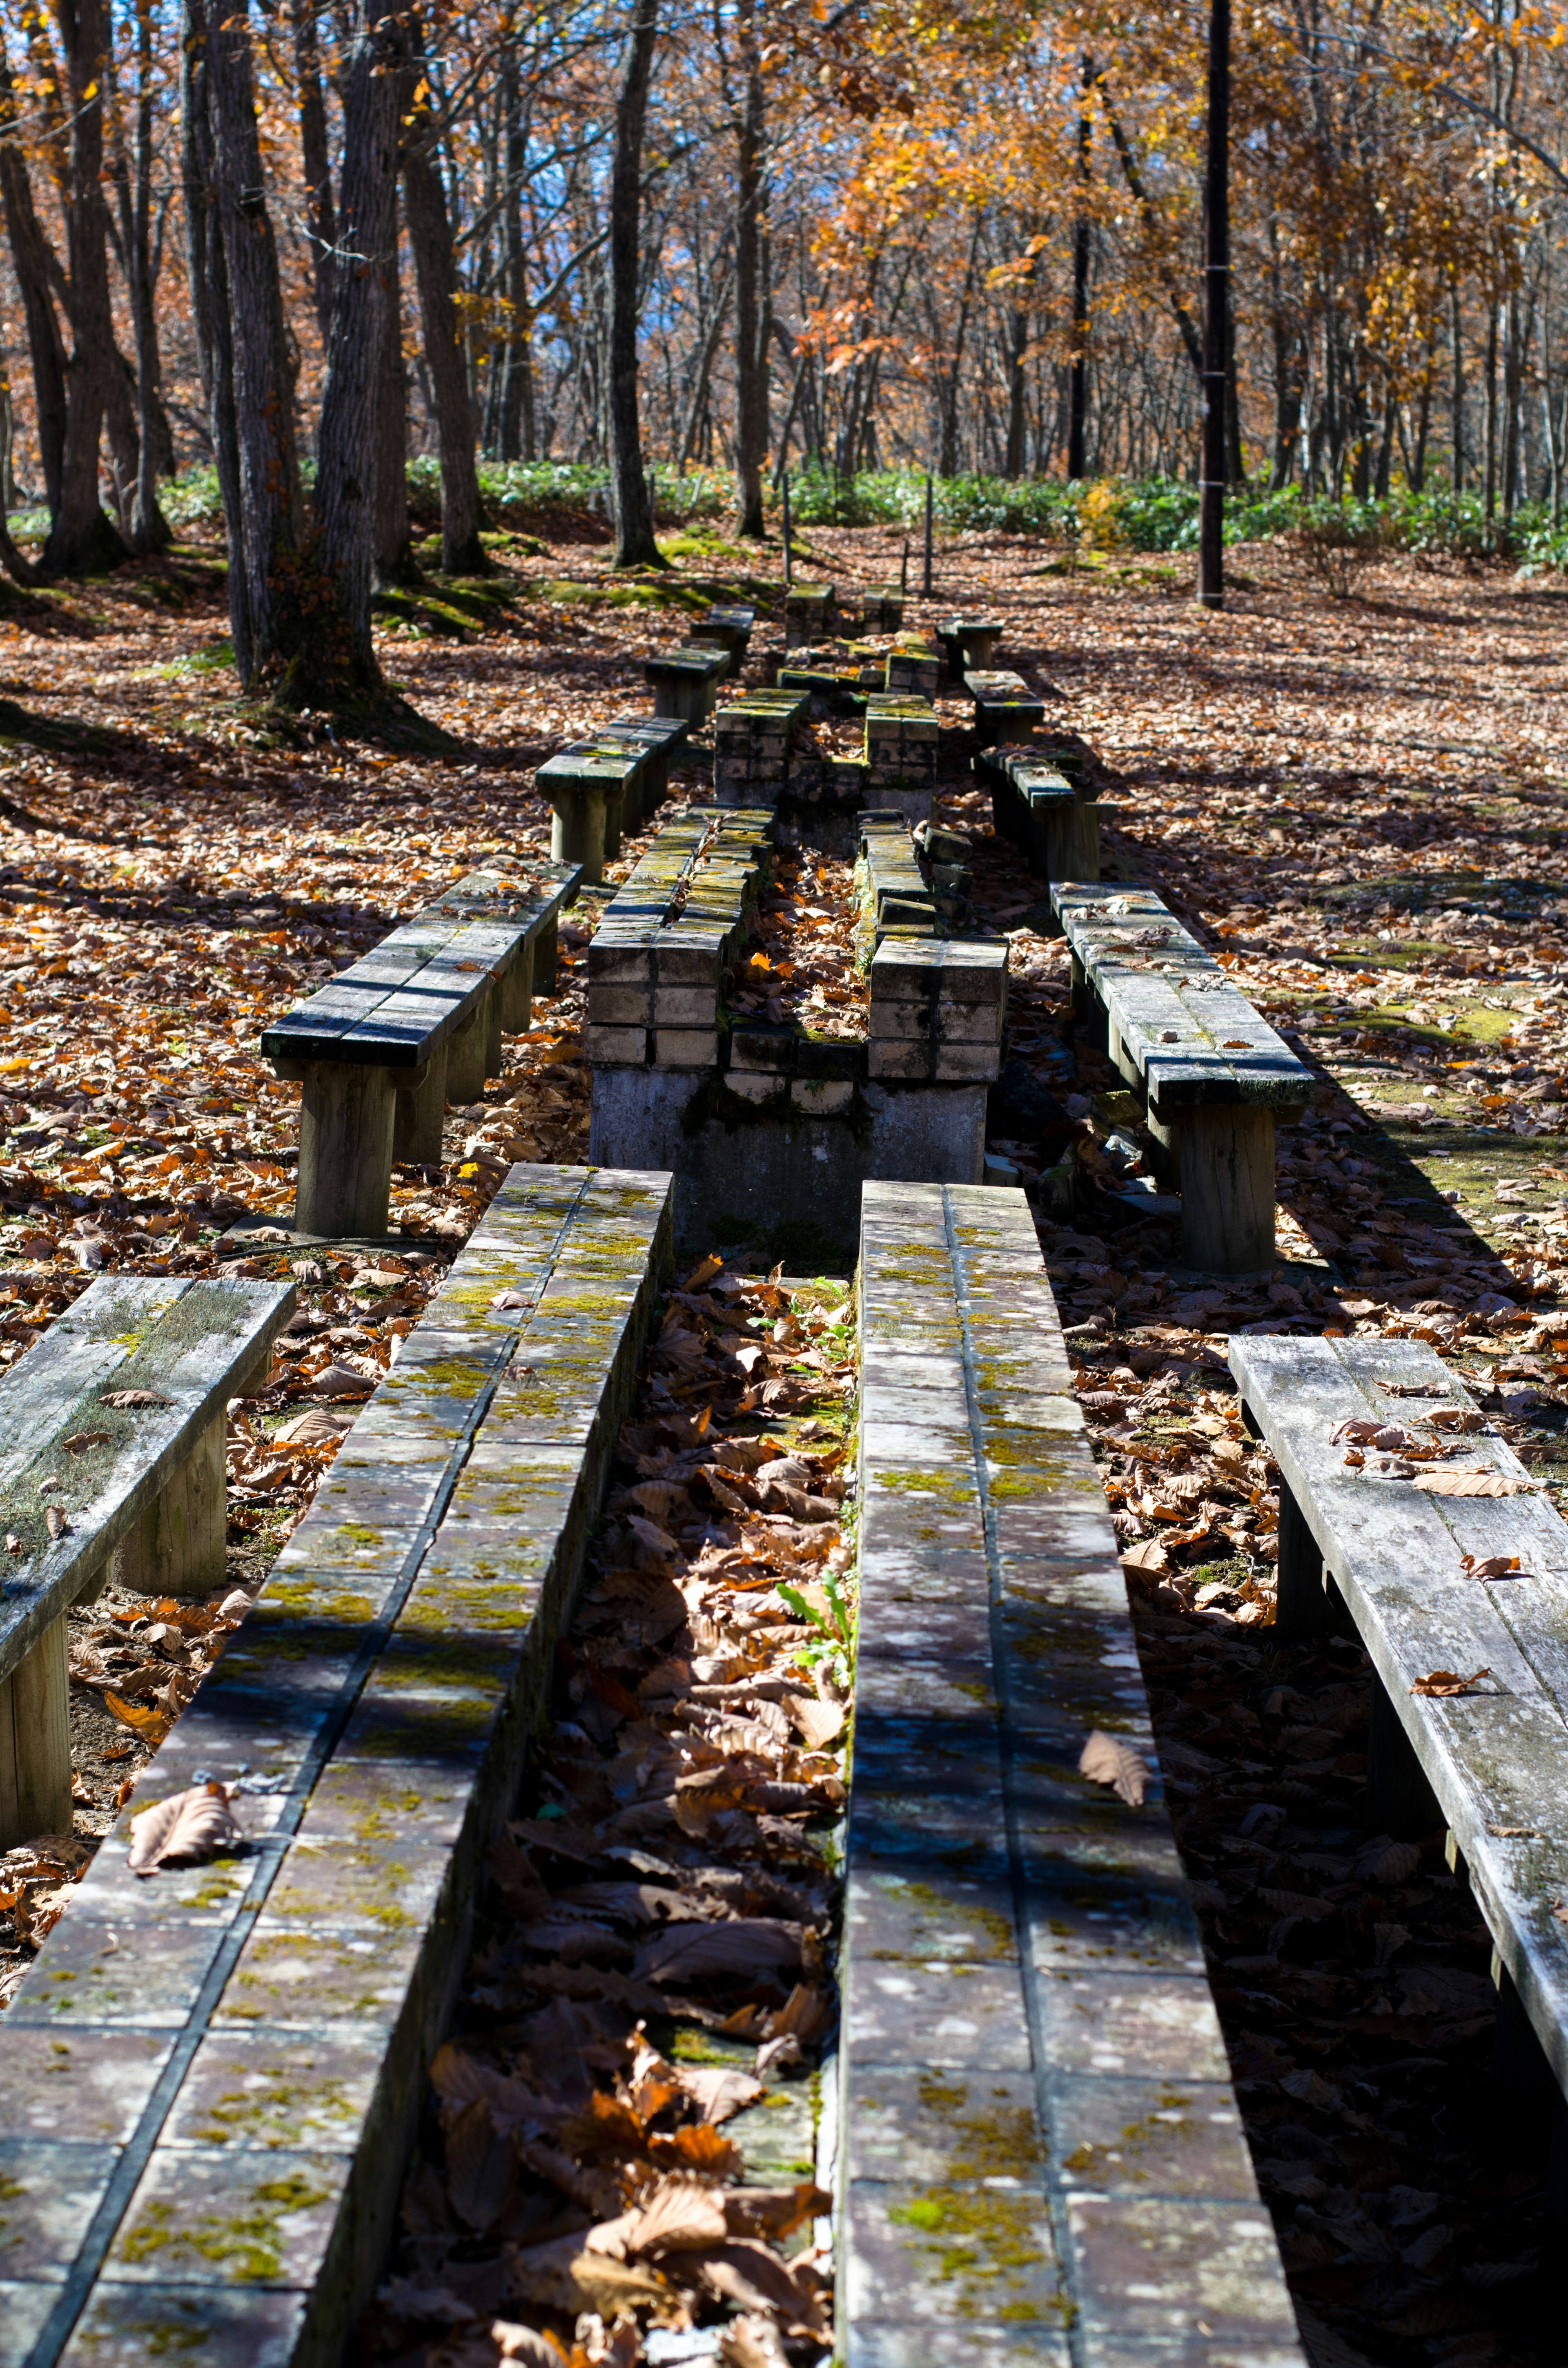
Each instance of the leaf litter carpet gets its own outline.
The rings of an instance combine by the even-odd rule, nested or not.
[[[1279,1265],[1256,1288],[1182,1272],[1173,1224],[1136,1205],[1145,1144],[1119,1080],[1071,1036],[1061,946],[956,754],[943,789],[948,815],[976,833],[976,911],[1013,938],[1013,1055],[993,1132],[1032,1195],[1128,1566],[1155,1717],[1255,2153],[1318,2368],[1553,2359],[1540,2246],[1547,2182],[1544,2131],[1491,2082],[1486,1937],[1436,1837],[1395,1843],[1363,1824],[1366,1669],[1352,1640],[1287,1650],[1270,1641],[1276,1504],[1268,1459],[1239,1431],[1224,1336],[1247,1322],[1430,1337],[1550,1488],[1566,1473],[1563,944],[1568,752],[1559,591],[1498,572],[1388,565],[1346,602],[1324,600],[1278,549],[1251,549],[1227,612],[1198,615],[1180,564],[975,535],[942,550],[937,603],[1002,615],[1006,661],[1055,688],[1120,804],[1104,834],[1108,871],[1157,886],[1321,1073],[1314,1109],[1280,1140]],[[651,1727],[663,1783],[678,1731],[758,1785],[829,1782],[779,1771],[843,1744],[802,1730],[790,1702],[833,1704],[835,1606],[770,1539],[837,1534],[817,1511],[844,1461],[722,1375],[704,1447],[675,1370],[653,1359],[627,1452],[607,1564],[562,1660],[561,1721],[539,1760],[540,1796],[501,1858],[460,2028],[441,2063],[396,2261],[367,2340],[384,2358],[636,2356],[621,2287],[528,2297],[494,2264],[611,2227],[606,2248],[666,2347],[727,2308],[736,2359],[816,2358],[820,2279],[810,2146],[764,2177],[737,2131],[759,2111],[697,2070],[782,2094],[831,2036],[831,1881],[811,1816],[715,1794],[713,1830],[623,1837],[613,1770]],[[399,758],[331,742],[269,751],[248,733],[224,669],[219,587],[201,551],[176,553],[176,613],[133,570],[0,616],[8,689],[38,721],[0,759],[0,1358],[14,1362],[94,1271],[210,1271],[224,1227],[288,1212],[298,1099],[256,1063],[259,1027],[489,850],[548,850],[532,768],[561,743],[643,699],[637,657],[679,635],[679,614],[608,607],[601,551],[529,560],[472,646],[388,641],[388,660],[416,702],[469,744],[450,763]],[[0,1861],[7,1988],[301,1510],[344,1429],[511,1159],[583,1156],[580,959],[592,908],[564,932],[562,985],[474,1107],[451,1115],[440,1168],[396,1177],[394,1252],[296,1259],[302,1311],[264,1388],[232,1412],[230,1584],[205,1607],[108,1597],[72,1622],[77,1826]],[[784,867],[740,992],[856,1032],[859,1015],[830,863]],[[601,2157],[563,2143],[559,2095],[509,2123],[494,2081],[528,2082],[542,2048],[531,2017],[570,2009],[583,2112],[619,2134]],[[790,1928],[767,1966],[662,1983],[660,1945],[743,1924]],[[595,1627],[627,1577],[675,1590],[650,1665],[619,1666],[624,1620]],[[694,2219],[646,2218],[693,2145],[736,2147],[751,2204],[726,2154]],[[897,572],[892,538],[814,530],[807,555],[848,584]],[[717,2257],[751,2244],[790,2287],[724,2288]],[[740,1296],[673,1314],[706,1364]],[[762,1481],[717,1449],[749,1436],[802,1471]],[[686,1542],[687,1500],[737,1548]],[[648,1689],[662,1658],[681,1664],[669,1702]],[[705,794],[701,763],[676,773],[676,796]],[[759,661],[779,643],[776,607],[753,643]],[[757,562],[716,551],[733,585]]]

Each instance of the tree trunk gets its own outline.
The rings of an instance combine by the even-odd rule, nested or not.
[[[239,542],[251,661],[241,680],[247,693],[268,688],[291,655],[299,634],[301,495],[293,423],[293,388],[274,237],[267,205],[258,141],[247,0],[207,0],[211,9],[206,45],[214,203],[226,288],[239,483],[238,535],[231,523],[231,547]]]
[[[1086,473],[1087,366],[1089,326],[1089,281],[1091,259],[1091,224],[1082,201],[1074,227],[1072,313],[1067,442],[1067,474],[1070,481],[1081,480]],[[1092,123],[1086,110],[1080,114],[1076,136],[1077,177],[1081,190],[1087,191],[1091,174]],[[1093,81],[1092,60],[1085,55],[1083,67],[1083,88],[1086,98]]]
[[[379,399],[381,426],[375,448],[373,580],[377,590],[416,581],[420,574],[414,558],[407,495],[407,381],[403,350],[402,308],[396,231],[394,219],[381,335]]]
[[[104,414],[111,394],[110,377],[119,368],[108,284],[103,172],[103,97],[107,33],[100,0],[55,0],[55,14],[64,57],[70,111],[69,150],[64,196],[73,346],[65,374],[66,413],[58,507],[54,508],[41,564],[46,575],[81,573],[115,564],[129,554],[123,541],[102,511],[99,491],[99,457]]]
[[[762,226],[765,98],[756,23],[756,0],[738,0],[737,32],[744,92],[737,130],[735,324],[737,534],[759,540],[765,536],[762,474],[767,445],[767,355],[759,328],[758,272]]]
[[[617,567],[661,566],[665,564],[657,548],[642,449],[638,395],[638,335],[640,302],[642,157],[660,0],[633,0],[628,47],[617,103],[610,195],[609,272],[610,281],[608,424],[616,539],[614,564]]]
[[[244,507],[235,404],[229,289],[218,207],[210,110],[208,0],[184,0],[181,50],[182,170],[188,285],[198,356],[226,528],[231,633],[240,684],[248,688],[254,677],[254,633],[243,529]]]
[[[1465,469],[1464,432],[1464,397],[1461,307],[1457,277],[1450,284],[1451,383],[1450,394],[1451,486],[1456,495],[1463,490]]]
[[[388,425],[383,416],[386,318],[394,275],[400,97],[405,90],[406,40],[402,19],[368,12],[360,0],[343,87],[343,153],[338,209],[340,245],[357,268],[337,272],[320,430],[310,573],[302,589],[302,631],[278,695],[285,705],[353,709],[378,699],[384,689],[371,639],[371,604],[378,457]]]
[[[434,152],[434,127],[426,111],[407,131],[402,163],[405,218],[419,293],[425,354],[435,402],[442,484],[442,569],[448,575],[476,575],[493,571],[481,540],[482,512],[469,385],[455,303],[456,265],[445,193]],[[422,45],[416,24],[413,32],[416,51]]]
[[[1496,503],[1497,424],[1498,307],[1494,298],[1487,298],[1487,334],[1485,354],[1484,404],[1484,471],[1483,507],[1489,549]]]
[[[8,65],[0,58],[0,187],[12,256],[27,323],[34,388],[36,422],[46,500],[52,515],[60,507],[66,415],[64,345],[51,288],[49,242],[36,210],[24,150],[15,131],[17,112],[14,85]]]
[[[301,152],[306,194],[306,227],[311,251],[318,325],[324,348],[330,336],[335,282],[336,228],[331,177],[327,122],[320,63],[315,0],[294,0],[293,17],[295,64],[299,96]]]
[[[1200,493],[1199,600],[1208,609],[1223,607],[1223,530],[1225,485],[1228,472],[1227,423],[1229,288],[1230,268],[1229,150],[1231,0],[1210,0],[1205,186],[1205,277],[1203,403]]]
[[[131,524],[132,549],[143,554],[165,548],[174,540],[157,495],[158,465],[168,427],[161,417],[161,364],[155,314],[155,270],[152,238],[154,154],[154,64],[152,0],[137,0],[138,82],[131,212],[127,249],[135,352],[138,445],[138,474]]]
[[[1003,473],[1009,481],[1022,477],[1026,462],[1027,393],[1026,363],[1029,342],[1028,314],[1019,307],[1010,311],[1006,355],[1008,404]]]

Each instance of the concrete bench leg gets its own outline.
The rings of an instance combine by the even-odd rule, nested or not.
[[[67,1620],[58,1618],[8,1678],[0,1682],[0,1849],[8,1850],[44,1834],[70,1834],[73,1816],[70,1748]]]
[[[500,988],[500,1025],[506,1034],[516,1035],[525,1033],[531,1027],[534,975],[534,947],[526,942],[519,950],[509,970],[504,974]]]
[[[484,1031],[485,1079],[502,1076],[504,1063],[503,1042],[503,988],[498,982],[485,999],[480,1024]]]
[[[1301,1641],[1327,1634],[1335,1624],[1334,1604],[1327,1588],[1321,1552],[1292,1493],[1281,1478],[1279,1491],[1278,1553],[1275,1634],[1283,1642]]]
[[[606,860],[613,860],[619,856],[624,829],[636,826],[635,822],[627,823],[627,796],[624,783],[606,787],[605,797],[604,848]]]
[[[329,1236],[381,1236],[387,1230],[395,1099],[394,1074],[383,1068],[335,1063],[309,1063],[304,1065],[295,1222],[298,1231]]]
[[[421,1165],[439,1164],[442,1155],[442,1131],[447,1094],[448,1049],[443,1043],[430,1058],[419,1085],[397,1091],[393,1139],[393,1157],[401,1162]]]
[[[555,992],[558,977],[558,916],[552,912],[532,940],[532,993],[536,997],[547,997]]]
[[[1275,1258],[1275,1126],[1272,1110],[1219,1104],[1185,1112],[1181,1121],[1182,1255],[1187,1264],[1208,1271],[1239,1273],[1270,1268]]]
[[[551,831],[551,857],[554,861],[582,865],[586,882],[602,882],[605,858],[606,796],[602,785],[558,791]]]
[[[1181,1132],[1179,1123],[1174,1121],[1162,1121],[1151,1109],[1145,1108],[1145,1122],[1153,1145],[1153,1167],[1160,1180],[1179,1191],[1181,1173]]]
[[[220,1588],[226,1575],[226,1416],[219,1415],[206,1427],[188,1458],[118,1545],[111,1565],[113,1583],[125,1589],[152,1596],[203,1597]]]
[[[477,1006],[466,1022],[448,1040],[447,1083],[447,1102],[451,1105],[472,1104],[482,1097],[486,1077],[489,1053],[489,997]]]
[[[1443,1812],[1383,1684],[1374,1669],[1372,1679],[1365,1814],[1370,1829],[1402,1839],[1417,1839],[1444,1825]]]

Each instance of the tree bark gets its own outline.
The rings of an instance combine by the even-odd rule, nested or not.
[[[1029,345],[1028,314],[1022,307],[1015,307],[1009,312],[1006,347],[1007,416],[1003,473],[1010,482],[1023,476],[1026,460],[1027,399],[1026,362]]]
[[[406,133],[402,162],[404,211],[419,295],[425,356],[435,402],[442,484],[442,568],[446,574],[473,575],[493,572],[480,537],[483,518],[469,387],[454,297],[457,281],[454,249],[444,189],[434,152],[435,128],[427,108]],[[414,36],[416,53],[423,45],[416,26]]]
[[[114,564],[128,555],[123,541],[103,512],[99,493],[99,458],[104,413],[111,396],[110,374],[119,369],[108,282],[103,172],[103,100],[107,34],[100,0],[53,0],[69,94],[70,124],[64,195],[73,348],[65,371],[66,414],[59,496],[41,563],[45,575],[78,573]]]
[[[208,0],[184,0],[181,54],[182,172],[188,285],[199,369],[226,527],[231,633],[240,683],[248,689],[254,676],[254,636],[244,552],[243,492],[236,419],[229,290],[221,225],[215,199],[216,176],[210,104]]]
[[[414,559],[407,495],[407,379],[403,352],[401,287],[394,221],[382,330],[379,396],[381,425],[375,453],[374,584],[379,590],[417,580],[419,573]]]
[[[1199,600],[1205,608],[1223,607],[1223,520],[1228,459],[1227,416],[1230,250],[1229,154],[1231,0],[1210,0],[1205,188],[1205,252],[1202,440],[1200,488]]]
[[[735,324],[737,534],[753,539],[764,538],[763,471],[767,443],[767,355],[759,331],[759,261],[762,241],[763,171],[765,98],[756,20],[756,0],[737,0],[737,34],[744,88],[737,126]]]
[[[1091,258],[1091,225],[1085,204],[1091,176],[1092,123],[1085,106],[1079,118],[1076,135],[1076,174],[1082,197],[1074,227],[1072,317],[1068,399],[1067,477],[1074,482],[1086,474],[1087,372],[1089,328],[1089,283]],[[1095,81],[1091,58],[1084,57],[1082,85],[1085,100]]]
[[[657,548],[642,449],[638,393],[638,343],[641,251],[641,175],[649,90],[657,30],[659,0],[633,0],[628,47],[617,103],[610,199],[609,269],[610,286],[608,425],[616,540],[614,564],[618,567],[661,566],[665,564]]]
[[[306,222],[311,249],[317,319],[324,347],[330,337],[335,280],[336,235],[326,115],[320,62],[315,0],[294,0],[293,17],[295,65],[299,97],[302,164],[306,188]]]
[[[377,699],[384,688],[372,645],[371,615],[377,460],[388,425],[383,415],[386,318],[394,274],[400,98],[408,54],[404,20],[381,14],[381,0],[370,0],[373,17],[360,0],[343,88],[343,151],[337,222],[342,253],[354,266],[337,272],[319,438],[311,564],[302,587],[301,636],[278,695],[289,706],[351,707]]]
[[[122,515],[133,552],[144,554],[165,549],[173,538],[158,501],[157,478],[171,442],[161,398],[161,365],[154,305],[157,270],[153,243],[154,92],[152,0],[136,0],[138,75],[131,154],[117,139],[114,175],[119,213],[119,251],[124,275],[134,344],[134,369],[116,372],[125,382],[111,393],[108,417],[120,485]]]
[[[66,421],[65,348],[51,287],[49,243],[36,209],[24,151],[14,131],[17,114],[15,90],[9,65],[0,57],[0,191],[16,273],[27,323],[35,398],[35,414],[46,500],[52,516],[60,505]]]
[[[293,391],[275,242],[267,205],[256,122],[247,0],[206,0],[211,10],[205,46],[214,215],[221,245],[232,371],[239,512],[230,522],[231,551],[238,544],[250,661],[240,675],[247,694],[268,688],[292,654],[299,632],[301,496],[293,424]]]

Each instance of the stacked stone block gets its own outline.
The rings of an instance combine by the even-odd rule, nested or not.
[[[992,1081],[999,1075],[1006,1018],[1008,950],[1006,941],[944,939],[895,931],[885,936],[871,961],[868,1072],[871,1078],[951,1084]]]
[[[776,805],[788,780],[791,734],[809,709],[809,696],[801,690],[751,690],[717,710],[714,721],[714,793],[719,805]]]
[[[718,1063],[723,971],[739,945],[766,857],[769,815],[690,808],[681,821],[663,832],[608,907],[588,950],[588,1008],[585,1047],[591,1064],[703,1070]]]

